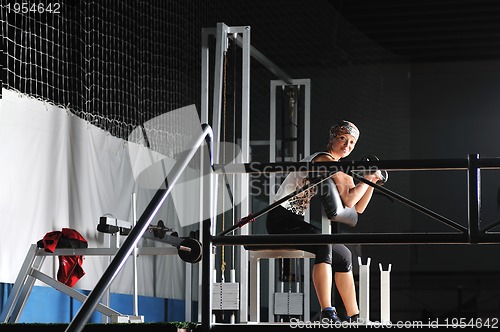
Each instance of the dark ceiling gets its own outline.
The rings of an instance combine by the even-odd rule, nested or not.
[[[334,8],[349,22],[369,38],[386,49],[396,54],[415,62],[479,61],[483,60],[500,59],[500,0],[495,0],[329,0]]]

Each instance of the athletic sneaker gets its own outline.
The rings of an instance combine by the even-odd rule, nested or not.
[[[341,321],[338,316],[336,311],[334,307],[332,308],[326,309],[321,311],[320,316],[320,321],[322,321],[325,319],[326,319],[330,322],[334,322],[332,323],[338,322],[340,323]]]

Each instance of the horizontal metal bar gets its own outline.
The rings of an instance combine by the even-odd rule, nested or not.
[[[36,254],[38,256],[78,256],[82,255],[89,256],[114,256],[118,252],[119,248],[85,248],[79,249],[67,248],[55,249],[53,253],[45,251],[45,249],[39,248]],[[178,253],[178,249],[173,247],[137,247],[137,255],[174,255]]]
[[[269,247],[274,246],[282,248],[286,246],[309,245],[333,243],[377,245],[386,244],[459,244],[470,244],[467,234],[457,233],[358,233],[354,234],[348,233],[341,233],[339,234],[310,234],[290,235],[286,234],[280,235],[258,235],[236,236],[217,236],[212,238],[213,245],[218,246],[241,245]],[[478,238],[478,244],[500,244],[500,231],[494,233],[480,234]]]
[[[361,234],[343,233],[337,234],[302,234],[294,235],[288,234],[272,235],[216,236],[212,238],[213,245],[218,246],[241,245],[269,247],[274,246],[280,248],[288,246],[293,247],[299,245],[316,245],[332,243],[355,244],[470,244],[468,240],[467,234],[461,233],[365,233]],[[500,243],[500,234],[492,234],[492,236],[485,236],[483,235],[479,238],[486,243]]]
[[[320,172],[331,171],[340,171],[347,172],[351,170],[375,167],[382,170],[393,171],[421,171],[464,170],[468,170],[468,159],[423,159],[421,160],[391,160],[355,161],[323,162],[283,162],[267,163],[255,162],[239,164],[215,164],[214,169],[216,173],[238,174],[245,173],[253,174],[272,173],[285,173],[299,171]],[[485,169],[500,169],[500,158],[485,158],[477,161],[478,168]]]
[[[350,161],[328,162],[286,162],[264,163],[256,162],[240,164],[214,164],[214,171],[217,173],[239,174],[244,173],[254,174],[273,173],[284,173],[300,171],[319,172],[329,172],[340,171],[347,172],[358,169],[360,170],[372,167],[389,171],[438,170],[467,170],[467,159],[451,159],[449,160],[402,160],[380,161]]]
[[[496,245],[500,244],[500,232],[490,232],[486,233],[480,233],[478,236],[478,244],[496,244]]]
[[[478,166],[478,167],[482,169],[500,169],[500,158],[480,158],[476,161]]]

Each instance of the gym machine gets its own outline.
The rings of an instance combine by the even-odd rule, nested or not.
[[[53,253],[41,248],[36,244],[31,244],[21,269],[0,315],[0,322],[7,323],[17,323],[21,315],[36,280],[39,280],[49,286],[83,303],[88,298],[84,294],[58,281],[54,278],[42,272],[41,269],[47,256],[112,256],[116,254],[118,247],[114,248],[56,248]],[[200,242],[195,238],[196,234],[192,234],[185,238],[178,237],[177,233],[165,226],[161,219],[156,225],[150,225],[143,237],[151,239],[172,245],[172,248],[152,247],[139,247],[134,249],[134,315],[125,315],[114,310],[102,303],[96,304],[96,310],[107,316],[113,323],[126,323],[143,322],[143,317],[138,315],[137,304],[137,293],[135,256],[140,255],[178,255],[183,261],[194,264],[201,260],[202,247]],[[129,235],[133,223],[104,216],[100,218],[97,230],[104,233],[116,235],[117,234],[125,236]]]
[[[244,164],[250,162],[250,61],[252,57],[281,80],[271,81],[271,135],[270,140],[271,162],[275,161],[276,153],[276,92],[278,87],[283,89],[286,95],[287,102],[296,117],[292,121],[299,121],[297,109],[300,97],[304,103],[304,113],[300,115],[302,119],[304,131],[297,132],[290,129],[288,136],[292,137],[283,139],[284,144],[281,148],[286,148],[294,160],[298,160],[301,156],[309,153],[309,141],[301,143],[298,137],[303,140],[309,139],[309,114],[310,80],[294,80],[250,44],[250,26],[229,27],[223,23],[218,23],[216,28],[207,28],[202,30],[202,60],[201,123],[208,123],[212,126],[214,135],[214,142],[221,142],[221,136],[225,129],[226,99],[226,57],[230,43],[241,47],[241,104],[240,108],[241,126],[241,135],[238,139],[241,152],[236,163]],[[231,323],[235,321],[234,312],[239,312],[239,322],[247,322],[249,317],[248,308],[248,268],[249,262],[248,251],[242,246],[237,246],[239,259],[238,272],[238,281],[234,269],[230,271],[230,282],[226,282],[223,276],[221,282],[217,282],[215,272],[207,275],[207,271],[215,271],[215,257],[217,248],[204,248],[205,252],[203,262],[204,266],[200,272],[200,280],[209,280],[210,287],[199,288],[202,299],[200,306],[201,320],[214,322],[214,311],[224,310],[232,311]],[[249,213],[249,179],[248,174],[238,174],[236,179],[237,187],[234,191],[233,201],[238,202],[238,216],[234,215],[234,221]],[[210,56],[209,37],[215,37],[215,53],[214,57],[212,113],[209,109],[209,89],[210,85],[209,60]],[[220,151],[214,145],[214,164],[219,164],[223,162]],[[214,234],[215,225],[211,224],[211,230],[203,230],[203,223],[200,223],[200,234],[208,233]],[[248,235],[250,230],[246,227],[239,230],[239,235]],[[281,307],[282,301],[278,300],[277,306]],[[284,156],[282,160],[291,160]],[[301,316],[304,309],[301,305]],[[208,119],[211,113],[213,119]],[[286,306],[286,313],[290,307]],[[281,298],[279,293],[276,298]],[[257,291],[252,288],[251,292]]]

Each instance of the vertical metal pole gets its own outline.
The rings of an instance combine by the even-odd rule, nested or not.
[[[480,223],[480,209],[481,205],[480,188],[480,170],[478,167],[479,154],[468,154],[468,202],[469,209],[468,228],[469,244],[477,244],[479,235]]]
[[[388,267],[388,270],[384,271],[381,264],[379,262],[380,276],[380,306],[381,310],[380,317],[380,323],[388,323],[391,321],[390,318],[390,281],[391,263]]]
[[[242,30],[242,84],[241,99],[242,114],[241,125],[242,129],[241,136],[241,163],[246,163],[250,162],[250,95],[250,47],[250,26],[245,26]],[[240,322],[248,322],[248,253],[243,246],[239,246],[240,260],[240,311]],[[240,206],[240,216],[247,216],[249,213],[249,175],[246,173],[240,175],[240,186],[238,191]],[[244,227],[240,229],[240,235],[249,235],[249,227]]]
[[[281,86],[281,81],[277,81],[273,80],[270,85],[270,125],[270,152],[269,159],[271,163],[276,162],[276,141],[277,137],[276,130],[276,92],[277,86]],[[274,304],[275,282],[275,259],[271,258],[268,261],[269,270],[268,281],[268,322],[274,322]],[[269,180],[269,204],[274,203],[275,191],[276,175],[271,173]],[[252,290],[253,292],[257,290]],[[259,298],[260,294],[258,294]]]
[[[304,104],[304,141],[305,139],[304,146],[304,152],[305,156],[310,155],[310,115],[311,113],[310,108],[311,88],[309,78],[304,80],[299,80],[304,86],[305,91]]]
[[[213,82],[213,106],[212,113],[213,141],[217,143],[212,147],[213,151],[211,155],[212,159],[212,163],[219,163],[220,159],[220,142],[222,103],[223,73],[224,67],[224,54],[227,50],[228,28],[224,23],[218,23],[215,32],[216,43],[215,50],[215,62]],[[203,251],[203,259],[201,276],[202,278],[201,293],[202,297],[201,306],[202,325],[206,323],[209,328],[212,323],[212,292],[214,279],[213,272],[215,265],[215,248],[212,248],[211,240],[212,234],[215,234],[215,219],[213,211],[210,210],[210,218],[206,218],[202,223],[201,232],[204,246]],[[205,77],[201,80],[207,85],[203,87],[202,94],[206,92],[206,96],[202,95],[202,100],[206,100],[207,106],[208,104],[208,79],[209,75],[208,66],[208,37],[203,37],[202,64],[202,73]],[[215,208],[217,197],[211,197],[218,194],[214,180],[211,178],[216,176],[211,174],[210,179],[210,198],[211,209]],[[208,118],[208,106],[205,112],[204,118]],[[210,271],[205,271],[206,267],[210,265]],[[208,280],[210,281],[209,286],[203,282]]]
[[[269,270],[269,274],[268,293],[269,291],[268,300],[268,321],[271,322],[275,322],[274,308],[275,304],[274,298],[276,291],[276,259],[272,258],[271,257],[268,261]]]
[[[309,322],[310,318],[310,275],[311,277],[310,259],[308,258],[304,258],[304,282],[303,291],[304,301],[303,305],[304,309],[304,320]]]
[[[303,85],[304,83],[305,88],[304,105],[304,140],[303,147],[304,145],[304,157],[310,155],[310,90],[310,80],[304,80]],[[310,259],[304,259],[304,320],[309,322],[310,316]],[[309,210],[308,212],[308,219],[309,217]]]
[[[362,264],[361,257],[358,257],[359,269],[359,293],[360,311],[359,316],[360,320],[364,323],[368,323],[369,321],[370,299],[369,295],[370,277],[370,263],[371,259],[369,257],[367,260],[367,264],[365,265]]]
[[[290,141],[292,156],[293,156],[292,161],[298,162],[303,156],[299,154],[298,147],[299,149],[298,142],[298,136],[303,133],[299,133],[299,129],[300,123],[299,125],[298,107],[297,102],[298,104],[300,89],[295,85],[290,85],[288,92],[294,91],[294,95],[288,98],[288,103],[287,108],[290,113],[290,98],[293,98],[293,104],[292,111],[291,118],[291,122],[297,126],[293,126],[288,132],[290,135],[290,139],[293,139]]]
[[[203,220],[201,229],[202,247],[201,289],[201,315],[202,331],[209,332],[212,326],[212,316],[213,276],[212,272],[215,264],[214,255],[214,248],[212,244],[212,237],[215,232],[211,229],[215,228],[215,211],[214,196],[216,193],[214,189],[214,176],[211,172],[208,178],[208,185],[204,185],[204,191],[203,210],[208,211],[209,217]]]
[[[191,308],[192,304],[192,264],[185,264],[186,277],[185,294],[185,320],[187,321],[191,321],[192,319],[192,312]]]
[[[215,29],[211,28],[202,28],[202,35],[201,68],[201,121],[204,123],[209,123],[209,112],[208,108],[209,98],[209,50],[208,41],[209,35],[213,35],[215,33]],[[204,213],[206,210],[204,205],[201,206],[200,213],[200,221],[199,225],[200,229],[200,238],[203,244],[203,236],[204,222],[206,217]],[[202,275],[203,269],[199,269],[198,274],[198,295],[201,300],[202,294]],[[205,196],[204,195],[206,190],[204,180],[201,181],[200,196],[200,201],[203,205]],[[198,300],[198,321],[202,321],[202,301]],[[203,161],[201,167],[200,178],[204,179]],[[204,154],[202,149],[202,162]]]
[[[270,136],[269,140],[270,150],[269,159],[270,163],[276,162],[276,140],[277,136],[276,131],[276,89],[280,81],[271,81],[270,88]],[[269,202],[270,204],[274,201],[275,191],[274,193],[276,177],[272,172],[269,176]]]
[[[251,253],[249,265],[250,265],[250,286],[251,290],[250,301],[250,309],[249,311],[250,321],[255,322],[260,322],[260,287],[261,282],[260,277],[260,257],[255,253]]]
[[[202,29],[202,35],[201,70],[201,123],[209,123],[208,105],[209,101],[209,77],[210,79],[209,70],[209,52],[208,39],[210,34],[214,35],[214,31],[213,27],[208,29]]]
[[[134,316],[138,316],[138,296],[137,263],[137,245],[134,246],[133,255],[133,314]],[[133,218],[132,227],[134,227],[136,223],[137,219],[136,200],[136,194],[132,192],[132,204]]]

